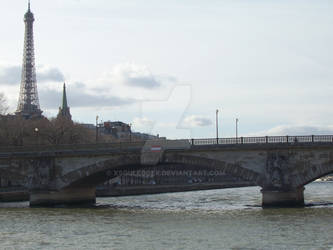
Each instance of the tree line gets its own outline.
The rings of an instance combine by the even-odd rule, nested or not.
[[[79,123],[73,121],[65,117],[61,116],[49,119],[45,117],[29,119],[26,119],[20,116],[7,114],[8,108],[7,102],[4,94],[0,93],[0,147],[17,146],[40,145],[78,144],[97,143],[96,130],[85,126]],[[120,138],[109,133],[100,133],[102,128],[98,128],[98,143],[113,143],[135,141],[140,141],[147,140],[139,136],[132,135],[131,131],[127,136]]]
[[[12,146],[35,145],[77,144],[80,143],[91,143],[95,142],[95,134],[93,130],[86,128],[78,123],[61,116],[54,118],[48,119],[44,117],[31,119],[26,119],[20,116],[6,114],[8,107],[4,94],[0,92],[0,146]]]

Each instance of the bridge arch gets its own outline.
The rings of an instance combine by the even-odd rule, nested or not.
[[[238,177],[244,180],[254,183],[259,186],[263,186],[263,180],[260,174],[243,167],[238,163],[233,164],[227,163],[217,160],[207,158],[198,156],[188,155],[173,153],[167,153],[163,158],[162,162],[172,164],[181,164],[193,166],[197,166],[204,167],[212,169],[217,169],[221,171],[226,174],[236,177]]]
[[[130,167],[136,166],[140,166],[141,162],[140,154],[132,154],[130,155],[115,156],[109,159],[76,169],[60,177],[58,181],[59,185],[58,184],[59,189],[64,189],[70,187],[81,186],[85,186],[94,187],[99,184],[113,177],[113,171],[118,170],[124,170]],[[110,171],[110,173],[107,172]]]
[[[293,176],[293,181],[295,189],[296,188],[303,187],[303,186],[312,182],[319,178],[323,177],[329,174],[333,173],[333,162],[327,162],[327,163],[319,165],[314,165],[307,168],[299,172]]]
[[[133,170],[133,168],[140,169],[148,166],[142,163],[141,154],[135,154],[120,156],[115,156],[107,160],[79,168],[59,177],[58,184],[59,189],[63,189],[68,187],[83,186],[88,186],[93,187],[110,179],[118,175],[115,175],[116,171],[129,170]],[[186,155],[180,154],[173,154],[166,153],[157,164],[179,164],[196,167],[203,167],[209,169],[219,170],[226,174],[243,179],[244,180],[249,181],[259,186],[263,186],[263,181],[261,175],[258,173],[245,168],[238,163],[231,164],[220,161],[199,156]]]

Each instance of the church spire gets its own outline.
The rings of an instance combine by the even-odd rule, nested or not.
[[[63,89],[62,104],[62,109],[66,109],[68,108],[67,104],[67,100],[66,89],[65,82],[63,85]]]
[[[64,82],[63,89],[62,102],[62,106],[60,107],[59,108],[58,116],[56,117],[61,118],[59,117],[64,118],[71,120],[70,107],[69,109],[67,101],[66,86]]]
[[[30,0],[28,0],[28,12],[30,12]]]

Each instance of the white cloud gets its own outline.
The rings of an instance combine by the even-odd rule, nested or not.
[[[159,77],[159,81],[148,69],[148,67],[131,63],[125,63],[117,65],[111,69],[110,73],[99,80],[93,82],[89,81],[84,83],[80,82],[74,82],[70,80],[67,82],[67,92],[69,105],[72,107],[111,107],[129,105],[139,102],[141,95],[137,93],[133,98],[133,92],[128,90],[133,87],[140,87],[134,91],[145,91],[147,96],[156,98],[156,95],[152,95],[150,89],[160,87],[162,82],[176,82],[175,78],[171,76]],[[51,67],[46,65],[39,65],[37,68],[37,86],[42,109],[57,109],[61,102],[62,85],[54,84],[65,81],[65,77],[62,71],[55,67]],[[0,63],[0,83],[8,86],[6,92],[12,110],[16,104],[21,75],[21,66],[5,63]]]
[[[155,123],[154,121],[146,117],[140,117],[142,118],[136,117],[135,117],[132,122],[132,126],[135,131],[142,131],[146,133],[151,133],[154,127]]]
[[[209,119],[205,117],[195,115],[191,115],[184,118],[182,125],[184,127],[190,128],[199,127],[203,127],[212,125],[212,121]]]
[[[156,78],[151,72],[148,68],[147,66],[139,65],[132,63],[123,63],[115,66],[112,70],[109,75],[111,82],[118,83],[120,83],[131,87],[135,87],[148,89],[152,89],[157,88],[161,86],[161,82],[158,80]]]
[[[137,128],[143,128],[152,127],[154,125],[154,121],[151,120],[146,117],[138,118],[140,117],[135,117],[133,120],[132,124]]]
[[[275,136],[292,135],[290,136],[299,135],[323,135],[327,134],[332,135],[333,133],[333,125],[322,126],[318,125],[311,126],[309,125],[280,125],[267,130],[263,131],[257,133],[249,134],[249,136]]]
[[[176,77],[165,74],[154,74],[149,70],[148,66],[128,62],[116,64],[107,71],[103,73],[95,80],[86,81],[87,85],[92,93],[98,94],[101,93],[114,95],[116,93],[117,97],[128,98],[135,98],[136,100],[147,101],[160,101],[168,98],[171,90],[176,86],[177,81]]]
[[[183,119],[185,113],[189,106],[191,101],[191,97],[192,93],[190,85],[177,85],[169,91],[169,94],[162,98],[158,99],[154,96],[149,98],[156,98],[156,100],[144,100],[138,103],[138,108],[137,112],[141,115],[137,116],[133,121],[133,126],[134,130],[147,132],[154,134],[160,134],[167,135],[168,138],[176,138],[187,130],[186,134],[191,133],[188,127],[184,128],[181,123]],[[180,136],[184,138],[184,135]]]

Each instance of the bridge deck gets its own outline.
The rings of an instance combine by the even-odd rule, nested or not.
[[[58,145],[32,145],[12,147],[0,147],[0,158],[25,157],[61,156],[74,155],[96,155],[109,154],[132,153],[137,153],[143,150],[150,151],[150,147],[153,145],[160,145],[162,150],[214,150],[219,150],[223,149],[228,150],[265,149],[292,148],[317,147],[325,147],[333,145],[333,135],[312,135],[308,136],[276,136],[254,137],[222,138],[193,139],[175,140],[157,140],[130,142],[112,143],[84,144]]]

